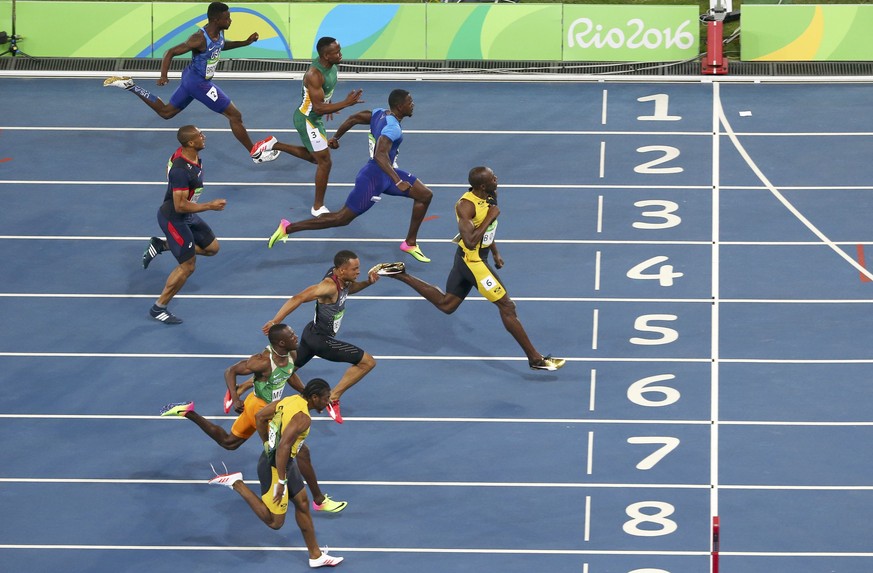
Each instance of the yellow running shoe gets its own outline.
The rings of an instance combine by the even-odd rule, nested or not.
[[[323,502],[320,505],[313,501],[312,506],[315,511],[319,511],[333,513],[341,512],[349,503],[345,501],[334,501],[325,493]]]
[[[287,238],[286,227],[291,224],[288,220],[282,219],[278,227],[269,239],[268,248],[272,248],[277,241],[281,239],[284,242]]]
[[[537,370],[555,371],[564,366],[566,360],[561,358],[554,358],[550,355],[548,355],[543,357],[541,361],[534,363],[529,363],[530,368]]]

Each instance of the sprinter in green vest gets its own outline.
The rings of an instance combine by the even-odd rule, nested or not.
[[[333,114],[358,103],[363,103],[361,89],[352,90],[342,102],[331,103],[337,80],[337,66],[342,60],[341,46],[334,37],[321,37],[316,44],[317,57],[303,77],[301,102],[294,112],[293,122],[304,146],[285,144],[271,137],[263,147],[263,151],[270,150],[281,151],[316,164],[315,185],[315,194],[311,215],[315,217],[331,212],[323,205],[332,164],[323,118],[326,114],[329,120]]]

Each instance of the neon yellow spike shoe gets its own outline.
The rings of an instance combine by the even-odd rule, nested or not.
[[[160,416],[172,416],[185,417],[186,414],[194,410],[194,401],[189,401],[190,402],[173,403],[166,405],[161,411]]]
[[[346,501],[334,501],[325,493],[322,504],[317,504],[314,500],[312,503],[313,510],[331,513],[337,513],[345,509],[348,504]]]
[[[281,239],[284,242],[287,238],[286,228],[291,224],[287,219],[282,219],[278,227],[269,239],[268,248],[272,248],[277,241]]]
[[[431,262],[431,259],[425,256],[418,245],[411,246],[405,241],[403,241],[400,246],[401,250],[409,254],[419,261],[425,263]]]
[[[530,368],[537,370],[555,371],[564,366],[566,360],[561,358],[554,358],[550,355],[546,355],[538,362],[529,363]]]

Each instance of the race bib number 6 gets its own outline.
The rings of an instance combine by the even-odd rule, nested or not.
[[[498,284],[492,275],[489,275],[479,280],[480,282],[485,289],[490,291],[492,289]]]

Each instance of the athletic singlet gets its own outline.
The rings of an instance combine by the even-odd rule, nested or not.
[[[280,366],[276,365],[271,347],[267,345],[266,349],[269,354],[271,368],[271,372],[269,376],[266,380],[258,380],[256,378],[253,382],[255,395],[268,403],[274,401],[278,400],[282,397],[286,383],[293,373],[294,369],[293,361],[289,358],[289,363],[284,366]]]
[[[213,40],[206,31],[205,28],[200,28],[204,35],[206,42],[206,50],[202,52],[194,53],[191,62],[188,67],[199,77],[208,80],[213,77],[219,61],[221,51],[224,46],[225,42],[223,31],[219,31],[219,36],[218,40]]]
[[[459,241],[459,247],[463,250],[465,260],[473,262],[482,260],[487,255],[489,246],[494,242],[498,221],[494,220],[488,227],[482,238],[480,245],[474,249],[468,249],[462,240]],[[472,220],[475,228],[478,228],[485,219],[489,206],[487,200],[476,196],[473,192],[468,191],[459,199],[458,203],[465,199],[471,202],[475,208],[475,213]],[[457,213],[457,203],[456,206],[456,219],[460,220]]]
[[[285,398],[278,402],[274,416],[269,423],[268,441],[265,445],[266,454],[271,464],[275,465],[276,450],[281,439],[281,435],[283,430],[298,412],[303,412],[307,417],[311,417],[306,399],[300,394]],[[290,458],[294,458],[311,430],[309,427],[298,435],[291,448]]]
[[[389,160],[396,169],[397,167],[397,156],[399,152],[399,147],[403,140],[402,130],[398,119],[394,116],[388,113],[390,111],[382,108],[376,108],[371,111],[370,132],[368,136],[370,161],[374,161],[374,154],[377,140],[383,135],[389,138],[393,142],[389,151]]]
[[[320,71],[324,79],[322,87],[324,96],[323,101],[326,103],[330,103],[337,81],[337,70],[336,65],[326,69],[317,58],[312,62],[312,66]],[[316,114],[312,112],[312,102],[307,88],[305,82],[302,82],[302,101],[298,109],[298,111],[313,121],[319,120],[323,116],[320,114]]]
[[[338,291],[338,296],[336,302],[332,303],[321,303],[316,300],[315,316],[312,322],[314,333],[329,336],[335,336],[339,330],[344,313],[344,308],[349,288],[348,286],[343,287],[338,279],[333,273],[333,268],[331,268],[324,277],[332,279]]]
[[[167,168],[168,186],[161,209],[167,217],[185,215],[176,212],[173,197],[174,191],[187,190],[187,200],[194,203],[198,201],[203,190],[202,167],[202,159],[195,164],[186,159],[182,153],[182,147],[179,147],[169,159]]]

